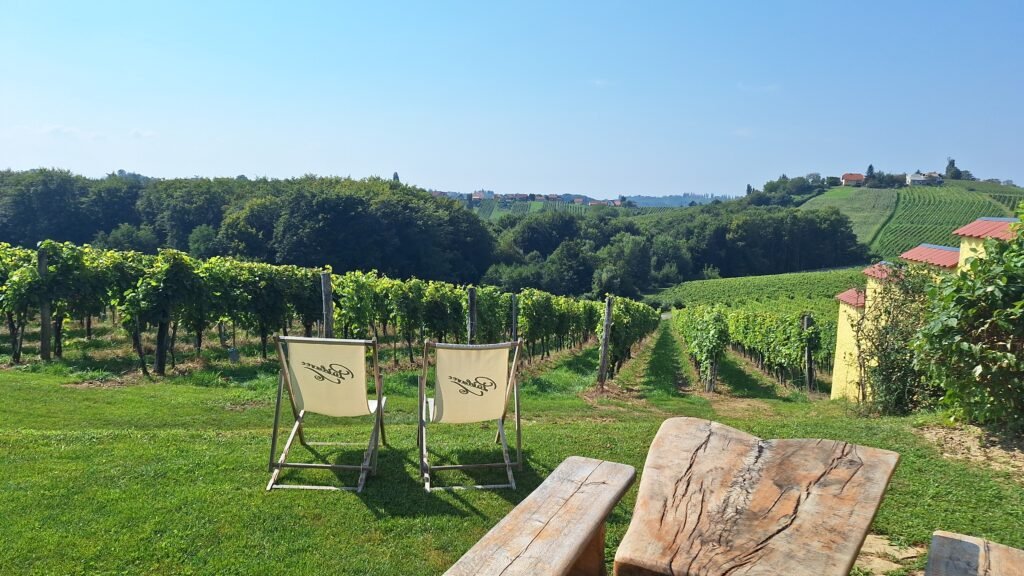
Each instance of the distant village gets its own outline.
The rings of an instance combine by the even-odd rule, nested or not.
[[[534,201],[549,201],[588,206],[611,206],[620,207],[629,201],[622,197],[612,200],[597,200],[584,195],[572,194],[498,194],[490,190],[478,190],[470,193],[431,190],[431,194],[436,197],[446,197],[467,202],[471,204],[485,200],[493,200],[502,205],[515,202]]]
[[[729,196],[709,194],[681,194],[661,196],[634,195],[628,196],[621,195],[617,198],[607,200],[597,199],[581,194],[500,194],[490,190],[481,189],[470,193],[430,190],[430,194],[436,197],[446,197],[466,203],[471,208],[485,202],[492,202],[497,206],[506,208],[516,203],[531,202],[549,202],[588,207],[606,206],[613,207],[677,207],[711,203],[716,200],[730,200]]]
[[[935,186],[943,184],[943,175],[937,172],[926,172],[928,173],[915,172],[914,174],[905,174],[905,184],[908,186]],[[840,179],[843,186],[861,186],[865,184],[866,176],[861,173],[844,173]]]

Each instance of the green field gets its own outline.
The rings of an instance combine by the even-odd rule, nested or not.
[[[835,187],[801,205],[801,209],[813,209],[836,208],[851,219],[854,232],[860,242],[870,245],[895,209],[897,194],[896,190],[847,187]]]
[[[569,455],[582,455],[627,463],[641,469],[650,443],[663,419],[678,415],[712,418],[765,438],[831,438],[894,450],[902,457],[871,530],[899,542],[924,544],[937,528],[986,537],[1011,546],[1024,546],[1024,485],[1010,473],[995,471],[982,464],[944,458],[939,449],[913,432],[920,423],[936,424],[938,417],[860,418],[843,402],[812,400],[748,372],[733,355],[722,362],[722,394],[698,395],[685,390],[692,374],[678,337],[666,322],[621,371],[614,383],[630,395],[585,401],[577,392],[593,386],[597,357],[593,346],[532,370],[523,380],[525,469],[518,474],[519,490],[425,493],[418,479],[415,434],[416,372],[408,368],[389,369],[385,377],[389,447],[381,448],[379,476],[370,479],[363,494],[290,491],[264,492],[275,381],[273,363],[228,364],[220,351],[210,350],[192,374],[151,381],[132,379],[104,369],[106,347],[85,342],[77,331],[69,332],[65,362],[0,370],[0,463],[4,471],[0,486],[0,574],[257,574],[277,572],[319,574],[441,574]],[[435,461],[473,461],[494,456],[494,426],[455,426],[434,433]],[[360,419],[315,422],[316,440],[365,441],[370,422]],[[635,484],[609,517],[606,560],[609,564],[631,518],[637,490]],[[355,477],[297,471],[286,474],[287,480],[333,485]],[[491,471],[469,477],[457,472],[443,476],[446,483],[491,481]],[[352,446],[324,457],[358,462],[362,449]],[[296,456],[313,458],[297,447]]]
[[[983,216],[1007,216],[1011,214],[1006,207],[989,196],[978,191],[969,190],[965,184],[977,184],[972,182],[934,187],[914,187],[899,190],[896,209],[890,220],[880,232],[871,248],[884,258],[895,258],[905,251],[922,243],[959,246],[959,239],[952,231]]]

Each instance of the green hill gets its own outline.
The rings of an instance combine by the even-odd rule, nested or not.
[[[672,286],[645,298],[646,302],[656,305],[664,303],[671,305],[723,304],[729,306],[743,306],[758,303],[768,304],[777,309],[823,312],[822,317],[831,317],[839,308],[833,296],[852,287],[864,287],[865,279],[862,273],[863,266],[835,270],[691,281]]]
[[[922,243],[957,245],[959,240],[952,234],[953,230],[982,216],[1010,216],[1017,205],[1024,200],[1024,188],[977,181],[951,181],[939,187],[909,187],[896,190],[883,190],[864,188],[834,188],[804,204],[803,209],[834,207],[851,218],[856,236],[884,258],[896,258],[903,252]]]
[[[804,209],[819,209],[833,207],[849,217],[853,224],[853,231],[861,242],[870,245],[895,209],[896,205],[897,191],[893,189],[879,189],[844,187],[836,187],[819,196],[811,199],[800,207]]]

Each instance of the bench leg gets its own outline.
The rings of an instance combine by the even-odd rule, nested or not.
[[[591,538],[580,554],[572,568],[569,572],[569,576],[606,576],[606,572],[604,560],[606,528],[603,522],[595,531]]]

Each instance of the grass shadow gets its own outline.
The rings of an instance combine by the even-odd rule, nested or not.
[[[777,389],[773,384],[762,380],[749,373],[741,367],[738,360],[727,353],[719,362],[719,380],[727,382],[731,392],[735,397],[766,399],[786,400],[786,397],[779,396]]]
[[[679,343],[673,336],[667,323],[662,323],[647,365],[642,385],[646,389],[650,391],[671,396],[681,396],[681,390],[687,386],[687,381],[683,364],[683,351]],[[645,397],[649,394],[645,392]]]

